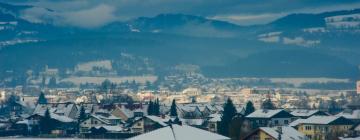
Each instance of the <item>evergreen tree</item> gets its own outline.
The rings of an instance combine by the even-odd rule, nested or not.
[[[154,112],[154,105],[152,101],[150,99],[149,104],[147,110],[148,115],[154,115],[153,110]]]
[[[222,115],[220,124],[218,128],[219,129],[218,132],[223,135],[225,136],[229,136],[229,126],[234,116],[236,115],[237,111],[231,99],[229,97],[227,101],[224,105],[224,110]]]
[[[53,124],[52,124],[53,122],[51,121],[51,117],[49,109],[47,108],[45,112],[43,117],[41,118],[39,123],[40,127],[40,130],[42,134],[50,134],[53,128]]]
[[[154,115],[155,115],[159,116],[160,114],[160,106],[159,99],[157,98],[154,105]]]
[[[38,104],[47,104],[47,99],[45,98],[45,94],[42,92],[41,92],[38,99]]]
[[[245,115],[246,116],[254,112],[255,110],[255,108],[252,102],[250,101],[248,101],[246,105],[245,112],[244,116]]]
[[[79,132],[80,128],[80,123],[87,118],[86,112],[85,111],[85,107],[82,105],[81,104],[80,112],[78,120],[77,128],[77,132]]]
[[[139,88],[139,85],[135,82],[137,81],[133,80],[130,85],[130,87],[133,91],[137,92]]]
[[[267,99],[262,103],[261,108],[264,109],[273,110],[271,109],[276,109],[275,105],[273,104],[270,98]]]
[[[51,88],[55,88],[57,84],[56,78],[55,77],[51,77],[49,81],[48,87]]]
[[[80,109],[79,120],[80,121],[82,121],[86,119],[87,117],[85,110],[85,107],[82,105]]]
[[[101,84],[100,90],[103,92],[108,92],[108,90],[110,90],[112,82],[111,84],[111,81],[109,79],[105,79]]]
[[[172,104],[170,110],[170,116],[175,117],[179,116],[178,115],[177,112],[175,99],[173,99]]]
[[[328,112],[333,115],[334,115],[339,112],[340,109],[339,108],[336,101],[333,99],[331,99],[328,104]]]

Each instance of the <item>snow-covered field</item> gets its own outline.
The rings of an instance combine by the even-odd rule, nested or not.
[[[350,80],[348,79],[343,79],[327,78],[269,78],[272,82],[277,83],[286,83],[293,84],[295,86],[299,86],[304,83],[312,83],[316,82],[319,83],[336,82],[350,82]]]
[[[144,84],[146,81],[153,82],[157,80],[157,76],[153,76],[149,75],[151,76],[135,76],[117,77],[72,77],[63,79],[59,82],[71,82],[77,85],[83,84],[87,83],[100,84],[105,80],[107,79],[114,83],[118,84],[121,83],[128,81],[128,82],[137,81],[135,82]]]

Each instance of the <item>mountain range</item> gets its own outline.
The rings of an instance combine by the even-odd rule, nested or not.
[[[315,14],[292,14],[263,25],[242,26],[227,22],[199,16],[180,14],[161,14],[154,17],[140,17],[126,21],[116,21],[98,28],[88,29],[70,26],[55,25],[51,20],[43,22],[32,22],[22,16],[22,11],[35,7],[31,6],[23,6],[0,3],[0,79],[6,77],[8,71],[13,71],[13,75],[22,76],[30,69],[39,71],[46,66],[58,68],[62,71],[74,68],[77,64],[97,60],[112,60],[113,64],[126,61],[127,65],[138,65],[144,61],[139,59],[132,61],[124,60],[122,53],[130,54],[151,61],[146,67],[152,67],[155,71],[127,72],[128,75],[151,74],[162,75],[168,73],[172,67],[181,64],[190,64],[200,66],[201,72],[209,77],[330,77],[355,79],[359,77],[360,53],[359,41],[360,35],[360,9],[328,12]],[[49,12],[57,12],[50,9],[43,8]],[[119,74],[124,75],[119,72],[122,68],[118,67]]]

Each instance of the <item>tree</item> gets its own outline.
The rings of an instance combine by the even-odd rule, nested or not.
[[[337,102],[333,99],[331,99],[328,104],[328,111],[329,113],[334,115],[339,112],[340,108],[338,106]]]
[[[154,105],[154,115],[155,115],[159,116],[160,114],[160,106],[159,99],[157,98]]]
[[[101,84],[100,90],[103,92],[109,92],[107,91],[111,88],[111,84],[112,84],[110,80],[109,79],[105,79]]]
[[[145,89],[148,90],[152,90],[152,85],[150,81],[146,81],[145,85]]]
[[[175,99],[173,99],[172,104],[170,110],[170,116],[175,117],[179,116],[178,115],[177,112]]]
[[[77,132],[79,132],[80,128],[80,123],[86,119],[87,117],[85,110],[85,107],[82,105],[81,104],[80,112],[78,120],[77,128]]]
[[[55,77],[51,77],[49,81],[48,87],[51,88],[55,88],[57,84],[56,78]]]
[[[267,99],[262,103],[261,108],[264,109],[273,110],[271,109],[276,109],[275,105],[273,104],[270,98]]]
[[[228,98],[226,103],[224,105],[224,109],[221,119],[220,124],[218,128],[219,129],[218,132],[223,135],[225,136],[229,136],[229,126],[234,116],[236,115],[237,111],[231,99],[229,98]]]
[[[47,104],[48,103],[44,93],[42,92],[41,92],[38,99],[38,104]]]
[[[40,128],[41,133],[44,134],[50,134],[53,128],[53,122],[51,122],[51,117],[49,109],[47,108],[45,112],[43,117],[41,118],[39,122]]]
[[[149,104],[147,110],[148,115],[154,115],[154,111],[153,113],[154,109],[154,105],[152,101],[150,99]]]
[[[245,115],[246,116],[254,112],[255,110],[255,108],[252,102],[250,101],[248,101],[246,105],[245,112],[244,116]]]
[[[133,91],[137,92],[139,88],[139,85],[135,82],[137,81],[133,80],[130,85],[130,87]]]
[[[82,121],[86,119],[87,117],[85,110],[85,107],[82,105],[80,109],[79,120],[80,121]]]

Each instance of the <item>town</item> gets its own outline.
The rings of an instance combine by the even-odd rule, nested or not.
[[[1,123],[0,137],[63,138],[69,137],[88,138],[131,139],[173,139],[177,137],[203,139],[272,140],[288,139],[295,140],[350,140],[360,138],[360,82],[358,82],[357,90],[341,91],[330,93],[324,93],[318,92],[313,94],[293,89],[284,89],[248,87],[236,88],[232,90],[218,90],[210,92],[201,88],[191,87],[179,91],[161,90],[148,83],[139,84],[135,87],[131,86],[118,85],[106,79],[96,89],[76,88],[49,88],[50,81],[43,87],[36,88],[32,87],[30,91],[24,87],[4,88],[0,90],[1,103],[0,110]]]
[[[264,1],[254,0],[0,0],[0,140],[52,140],[63,139],[67,140],[98,139],[139,140],[360,140],[360,0],[268,0]]]

